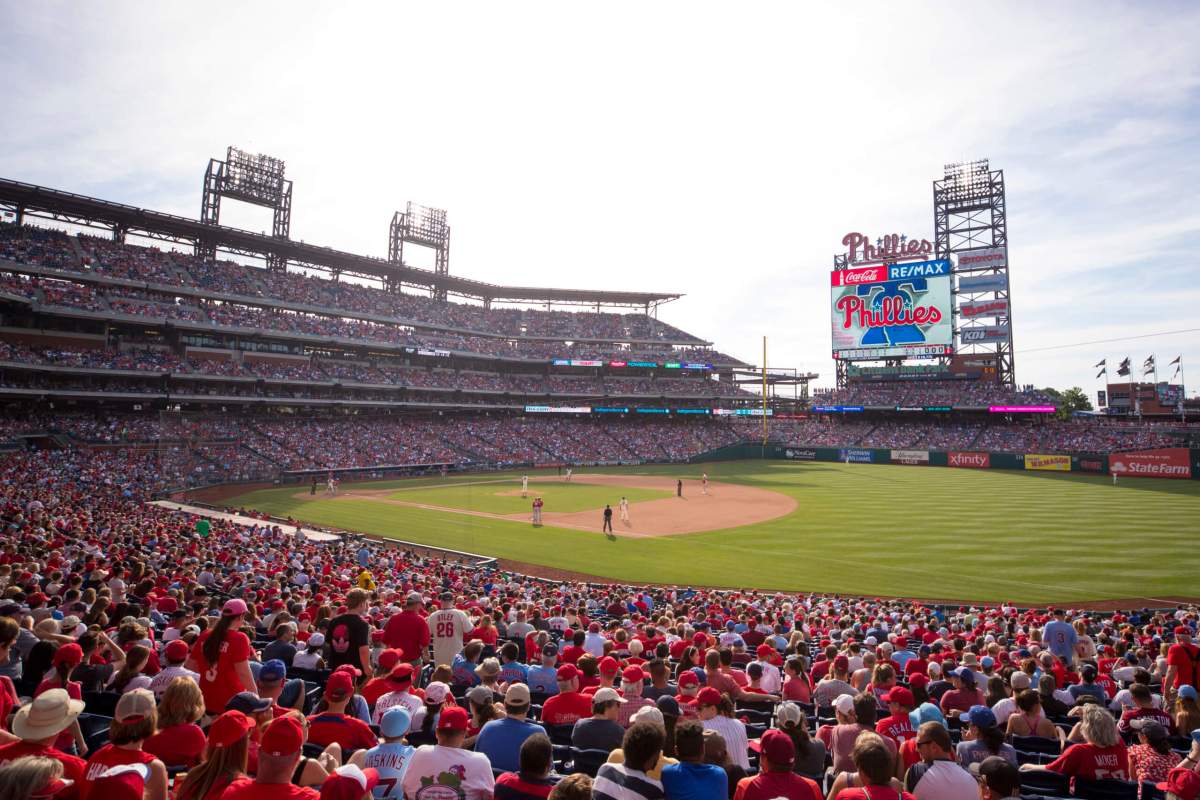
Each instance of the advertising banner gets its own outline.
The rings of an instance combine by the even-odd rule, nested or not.
[[[543,405],[529,405],[525,406],[525,413],[574,413],[587,414],[592,412],[591,406],[560,407],[554,407]]]
[[[810,449],[789,448],[784,451],[785,458],[796,460],[815,460],[817,456],[816,450]]]
[[[873,463],[873,451],[869,449],[844,448],[839,450],[839,460],[854,463]]]
[[[1152,450],[1117,453],[1112,454],[1109,459],[1111,472],[1118,476],[1141,477],[1174,478],[1186,479],[1191,477],[1190,451],[1185,448],[1163,448]]]
[[[1071,457],[1067,455],[1026,454],[1024,458],[1025,470],[1070,471],[1071,465]]]
[[[987,300],[961,304],[959,308],[959,315],[965,319],[978,319],[1003,316],[1007,316],[1009,309],[1008,299],[1003,298]]]
[[[1072,462],[1072,471],[1078,471],[1100,473],[1107,473],[1107,458],[1102,454],[1094,455],[1081,455],[1073,457]]]
[[[984,248],[957,253],[957,263],[954,270],[961,272],[989,269],[1003,268],[1007,266],[1006,252],[1004,248]]]
[[[959,340],[963,345],[1008,339],[1011,329],[1006,325],[990,325],[961,328],[959,332]]]
[[[964,276],[959,279],[959,293],[977,293],[993,291],[1006,291],[1008,287],[1007,275],[996,275]]]
[[[949,451],[947,461],[949,467],[970,468],[976,468],[985,469],[990,468],[990,454],[987,452],[971,452]]]
[[[895,463],[912,464],[928,464],[930,460],[930,455],[928,450],[890,450],[890,460]]]
[[[1097,408],[1104,408],[1108,406],[1107,399],[1107,394],[1106,390],[1097,390]]]
[[[831,274],[831,301],[832,347],[835,357],[869,359],[893,355],[931,356],[951,353],[953,346],[951,280],[949,261],[937,260],[835,270]]]
[[[813,407],[813,411],[817,413],[855,413],[864,411],[864,406],[843,406],[839,405],[831,406],[819,405]]]
[[[989,406],[989,413],[1055,413],[1058,409],[1054,406]]]

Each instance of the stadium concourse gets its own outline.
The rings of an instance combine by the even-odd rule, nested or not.
[[[112,778],[97,776],[108,765],[145,763],[144,797],[216,797],[228,785],[295,774],[295,784],[332,792],[343,777],[363,789],[378,777],[411,799],[429,784],[455,788],[464,797],[563,797],[589,781],[597,797],[622,796],[621,787],[641,786],[645,797],[820,797],[857,776],[875,785],[898,779],[932,791],[943,759],[987,763],[982,772],[1044,797],[1093,790],[1136,792],[1200,755],[1195,607],[1099,613],[1060,608],[932,607],[915,601],[545,581],[452,557],[436,557],[362,540],[311,541],[272,525],[210,521],[143,502],[173,479],[142,453],[65,450],[10,454],[0,465],[5,533],[0,550],[0,764],[0,783],[17,779],[17,756],[40,754],[59,764],[69,784],[57,797],[104,792]]]

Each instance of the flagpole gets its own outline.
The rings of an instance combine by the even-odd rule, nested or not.
[[[1181,422],[1186,425],[1186,380],[1183,365],[1182,357],[1180,355],[1178,368],[1181,380],[1181,402],[1180,406],[1181,416]]]

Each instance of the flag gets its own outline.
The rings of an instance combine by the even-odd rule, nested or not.
[[[1102,359],[1101,361],[1094,365],[1094,368],[1098,368],[1106,366],[1106,359]]]
[[[1181,355],[1174,360],[1169,363],[1168,366],[1179,364],[1181,363]]]
[[[1152,353],[1145,361],[1143,367],[1153,367],[1155,363],[1155,358]]]
[[[1098,379],[1103,376],[1107,376],[1107,371],[1106,366],[1105,368],[1100,370],[1100,371],[1096,376],[1097,380]]]
[[[1150,355],[1144,363],[1143,376],[1153,374],[1156,370],[1155,359],[1154,355]]]
[[[1123,376],[1129,376],[1131,371],[1130,368],[1130,360],[1127,356],[1120,364],[1118,368],[1118,375]]]

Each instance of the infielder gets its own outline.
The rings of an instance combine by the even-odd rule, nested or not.
[[[626,497],[622,496],[619,503],[619,508],[622,523],[629,524],[629,504]]]
[[[567,467],[565,474],[565,481],[570,483],[572,476],[573,471],[571,467]]]
[[[702,473],[702,495],[707,495],[708,478],[706,473]]]
[[[331,495],[336,496],[337,490],[337,484],[335,478],[330,474],[327,481],[327,494]]]
[[[542,509],[543,503],[542,498],[538,497],[533,501],[532,508],[532,522],[534,526],[540,526],[542,521]]]
[[[521,495],[523,499],[527,497],[528,481],[528,476],[523,474],[521,481]]]

